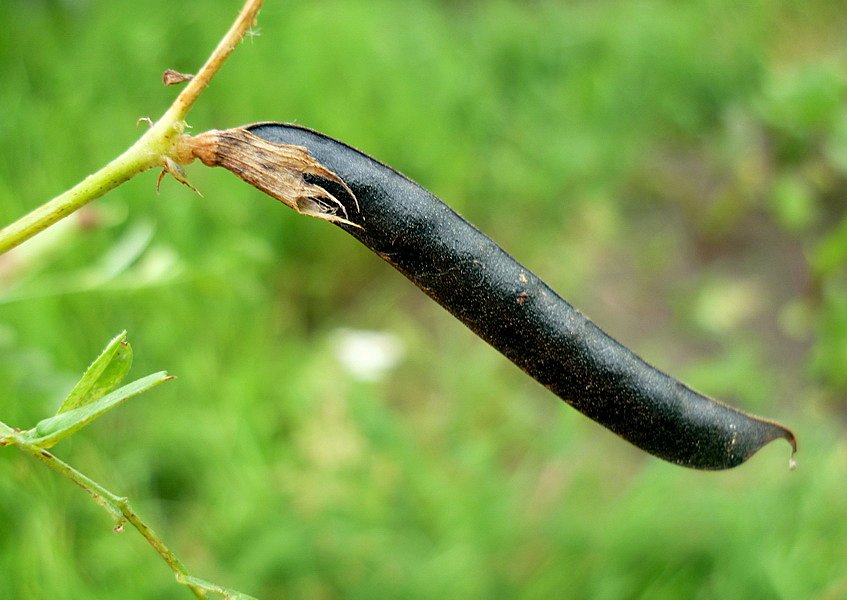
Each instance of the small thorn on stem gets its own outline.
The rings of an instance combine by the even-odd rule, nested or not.
[[[137,120],[136,127],[143,122],[146,123],[149,127],[153,127],[154,123],[152,119],[149,117],[141,117]]]

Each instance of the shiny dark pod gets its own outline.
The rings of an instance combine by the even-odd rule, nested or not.
[[[300,126],[263,122],[245,128],[252,133],[274,143],[304,146],[320,164],[337,174],[355,194],[358,205],[339,184],[312,178],[344,203],[349,220],[361,227],[336,223],[414,282],[417,286],[507,358],[570,405],[643,450],[671,462],[692,468],[716,470],[738,466],[771,440],[784,437],[796,448],[795,436],[780,424],[760,419],[703,396],[649,364],[608,335],[491,240],[429,192],[391,168],[341,142]]]

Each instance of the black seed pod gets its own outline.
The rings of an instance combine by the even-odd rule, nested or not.
[[[496,244],[425,189],[389,167],[347,145],[314,131],[293,125],[262,123],[241,128],[267,143],[305,148],[319,165],[333,174],[329,177],[314,168],[303,174],[304,185],[320,188],[316,203],[329,198],[338,202],[326,217],[387,261],[489,344],[567,403],[645,451],[676,464],[699,469],[724,469],[738,466],[771,440],[785,437],[796,451],[795,435],[780,424],[751,416],[702,395],[653,367],[604,332]],[[203,160],[208,164],[222,164],[227,161]]]

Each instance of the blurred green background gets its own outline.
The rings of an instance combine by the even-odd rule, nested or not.
[[[775,442],[738,470],[708,474],[675,467],[641,453],[560,403],[339,229],[297,215],[222,171],[192,165],[188,173],[204,198],[168,179],[157,196],[154,173],[144,174],[94,204],[90,209],[0,260],[0,420],[25,428],[51,413],[104,343],[125,328],[136,351],[135,376],[165,368],[179,378],[113,412],[55,449],[58,455],[117,493],[125,494],[196,575],[262,598],[847,598],[847,403],[847,5],[826,0],[572,1],[266,1],[257,36],[242,44],[189,116],[196,131],[264,120],[294,120],[342,139],[400,169],[442,197],[613,335],[655,364],[704,392],[793,426],[800,440],[799,470],[788,472],[788,445]],[[136,118],[160,115],[177,92],[159,83],[164,68],[195,72],[232,20],[240,1],[2,0],[0,15],[0,224],[11,222],[116,156],[139,135]],[[112,534],[109,519],[83,492],[10,448],[0,452],[0,596],[11,598],[190,598],[137,533]],[[337,358],[338,343],[352,329],[390,334],[398,364],[364,380]]]

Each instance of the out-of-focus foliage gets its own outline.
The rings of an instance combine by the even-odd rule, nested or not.
[[[799,471],[787,472],[788,447],[776,444],[736,471],[710,475],[688,471],[640,454],[559,402],[478,340],[384,264],[334,227],[298,216],[222,171],[188,168],[203,198],[168,180],[156,196],[153,173],[138,177],[75,218],[0,260],[0,419],[25,428],[55,409],[107,338],[127,328],[136,352],[133,375],[166,369],[180,379],[108,415],[58,448],[61,456],[114,491],[124,492],[197,574],[263,598],[552,598],[847,598],[847,499],[844,425],[847,370],[847,6],[827,1],[439,1],[267,1],[256,37],[244,42],[190,115],[197,131],[262,120],[293,120],[337,136],[404,171],[445,199],[620,340],[703,391],[794,426],[801,443]],[[163,69],[196,70],[228,25],[240,2],[4,0],[0,5],[0,222],[8,223],[111,159],[137,136],[136,118],[161,114],[176,92],[158,83]],[[165,566],[135,534],[112,535],[107,517],[81,492],[13,452],[0,452],[0,591],[14,598],[161,598],[180,593]],[[363,380],[336,356],[343,329],[379,330],[404,349],[401,362]]]

